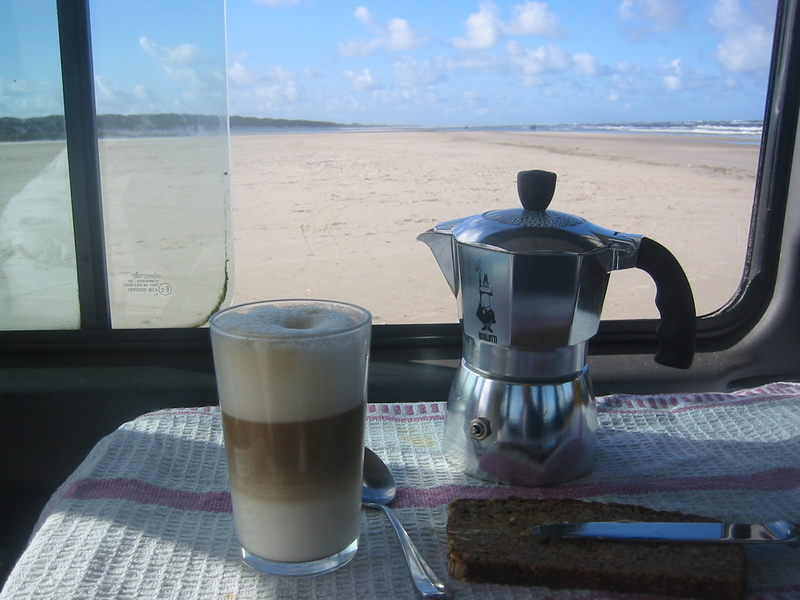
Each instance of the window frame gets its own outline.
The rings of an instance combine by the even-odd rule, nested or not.
[[[81,329],[112,329],[105,245],[96,115],[89,0],[57,0],[57,10],[60,44],[65,123],[74,232]]]

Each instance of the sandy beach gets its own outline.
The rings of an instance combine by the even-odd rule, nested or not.
[[[672,250],[684,267],[694,289],[700,315],[718,309],[734,295],[743,269],[759,149],[757,144],[713,137],[562,132],[400,131],[365,131],[231,136],[229,165],[224,138],[172,138],[100,141],[113,322],[118,327],[194,326],[205,321],[226,290],[234,303],[280,297],[321,297],[355,302],[370,309],[376,323],[451,322],[457,320],[456,303],[428,247],[415,238],[438,222],[518,205],[515,178],[519,170],[542,169],[558,173],[558,183],[551,209],[580,215],[603,227],[652,237]],[[0,298],[5,328],[42,327],[42,316],[59,307],[50,327],[76,326],[77,304],[63,303],[63,296],[76,296],[64,142],[0,143]],[[636,269],[613,272],[603,316],[607,318],[656,317],[650,278]],[[224,227],[229,203],[232,208],[233,278],[225,280],[224,266],[231,239]]]
[[[696,294],[698,313],[711,312],[727,302],[736,290],[743,269],[759,146],[705,137],[553,132],[491,132],[461,131],[323,133],[232,136],[232,189],[236,260],[235,302],[271,297],[328,297],[351,301],[371,309],[376,322],[444,322],[456,320],[456,303],[429,249],[415,237],[440,221],[517,206],[516,173],[521,170],[542,169],[557,172],[559,180],[551,208],[583,216],[601,226],[650,237],[670,248],[685,268]],[[647,275],[635,269],[612,273],[603,318],[656,317],[654,286]]]

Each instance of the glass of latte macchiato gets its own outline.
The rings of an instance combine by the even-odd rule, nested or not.
[[[235,306],[218,312],[209,320],[222,417],[235,527],[245,563],[260,571],[283,575],[309,575],[327,572],[346,564],[356,553],[359,535],[367,370],[371,329],[371,313],[355,305],[321,300],[273,300]]]

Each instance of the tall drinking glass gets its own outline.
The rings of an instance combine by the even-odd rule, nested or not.
[[[320,300],[274,300],[235,306],[218,312],[209,320],[222,417],[236,533],[245,563],[259,571],[283,575],[311,575],[331,571],[347,563],[358,551],[367,372],[372,318],[367,310],[351,304]]]

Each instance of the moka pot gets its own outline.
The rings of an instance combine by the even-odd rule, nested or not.
[[[637,267],[649,273],[657,287],[656,304],[660,311],[658,363],[688,369],[694,357],[695,311],[693,296],[684,271],[670,252],[649,238],[599,227],[578,216],[547,210],[555,190],[556,174],[544,171],[519,172],[517,186],[522,208],[495,211],[441,223],[418,237],[430,247],[456,298],[463,331],[463,356],[448,398],[443,444],[446,458],[469,474],[492,481],[527,486],[542,486],[560,483],[589,473],[594,462],[597,421],[595,404],[587,364],[587,343],[597,332],[610,271]]]

